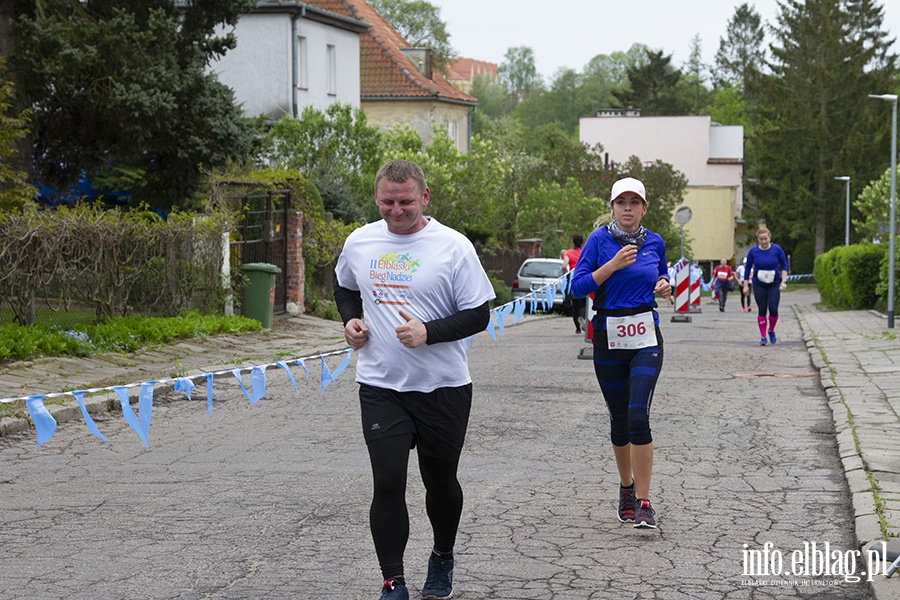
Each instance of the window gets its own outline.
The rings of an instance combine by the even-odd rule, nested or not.
[[[457,125],[456,121],[448,121],[447,124],[447,131],[449,139],[453,141],[455,145],[458,145]]]
[[[306,37],[298,36],[297,41],[297,62],[296,66],[297,72],[297,86],[299,89],[306,90],[308,89],[308,58],[307,41]]]
[[[326,82],[327,94],[332,96],[336,95],[337,66],[336,65],[336,48],[334,45],[328,44],[326,48],[326,66],[327,64]]]

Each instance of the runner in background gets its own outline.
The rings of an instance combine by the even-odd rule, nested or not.
[[[736,273],[741,294],[741,300],[742,312],[752,312],[752,302],[751,298],[752,290],[752,284],[748,281],[752,276],[752,274],[746,270],[746,256],[742,260],[742,264],[736,269]],[[745,283],[749,283],[750,293],[744,290]]]
[[[748,252],[746,268],[752,273],[752,284],[754,297],[759,311],[757,319],[761,338],[760,345],[765,347],[767,340],[773,344],[778,341],[774,330],[778,320],[778,314],[781,292],[786,289],[786,282],[788,271],[786,255],[781,247],[771,242],[771,234],[767,228],[761,227],[757,233],[758,245],[752,247]],[[748,287],[749,278],[744,285],[744,293],[749,293]]]
[[[736,280],[734,273],[726,258],[722,258],[719,265],[717,265],[712,274],[712,281],[718,301],[720,312],[724,312],[727,299],[727,295],[729,291],[734,291],[734,285],[733,280]]]
[[[581,253],[584,239],[582,234],[575,234],[572,239],[573,247],[562,252],[560,257],[564,260],[563,267],[563,274],[573,271],[576,264]],[[567,298],[576,330],[576,335],[582,334],[583,330],[586,299],[573,297],[570,290],[567,294]]]

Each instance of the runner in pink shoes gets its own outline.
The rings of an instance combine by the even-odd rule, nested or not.
[[[757,319],[760,335],[760,345],[764,347],[768,343],[777,344],[775,329],[778,319],[778,310],[781,292],[785,290],[788,271],[786,255],[781,247],[771,242],[771,234],[767,228],[761,226],[757,233],[758,244],[749,250],[745,267],[746,271],[753,273],[752,278],[753,293],[758,309]],[[748,294],[748,283],[751,279],[744,281],[743,293]]]

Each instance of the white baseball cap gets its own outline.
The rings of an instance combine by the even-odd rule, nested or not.
[[[647,204],[649,204],[646,195],[644,183],[634,178],[626,177],[615,182],[612,188],[610,202],[611,203],[622,194],[626,192],[632,192],[640,196],[641,199]]]

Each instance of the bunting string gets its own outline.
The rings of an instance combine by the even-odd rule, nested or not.
[[[310,377],[306,360],[319,359],[321,363],[321,393],[325,393],[327,386],[344,372],[351,360],[353,349],[347,348],[341,350],[272,363],[205,373],[197,375],[147,381],[122,385],[0,399],[0,404],[25,401],[27,410],[35,427],[38,447],[50,439],[55,431],[57,423],[44,404],[44,400],[68,396],[74,397],[79,406],[88,431],[97,438],[107,441],[86,409],[84,397],[89,394],[113,392],[118,395],[124,421],[137,435],[145,448],[149,448],[149,437],[155,386],[172,384],[174,392],[184,393],[190,401],[196,380],[204,379],[206,383],[207,412],[211,415],[213,408],[213,384],[216,376],[231,375],[236,379],[240,389],[251,405],[255,405],[266,393],[266,368],[275,366],[284,371],[299,396],[300,392],[290,366],[302,367],[306,380]],[[513,315],[513,325],[518,324],[529,307],[532,314],[552,309],[557,289],[569,292],[570,276],[565,275],[547,285],[493,309],[486,330],[495,341],[503,336],[506,316]],[[343,354],[343,359],[334,370],[330,370],[325,358]],[[131,404],[130,394],[134,388],[138,389],[137,414]],[[473,347],[474,335],[463,341],[467,349]],[[249,389],[244,385],[243,373],[250,371]]]

